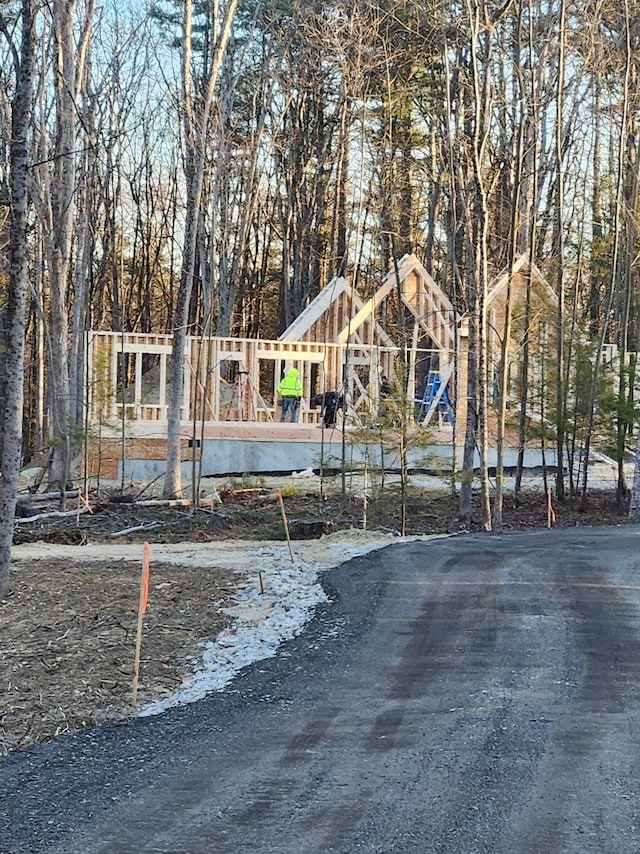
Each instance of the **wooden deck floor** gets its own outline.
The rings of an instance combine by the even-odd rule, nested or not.
[[[222,439],[232,439],[252,441],[270,441],[319,442],[323,436],[325,441],[341,442],[343,428],[339,422],[334,428],[322,428],[320,424],[313,425],[298,423],[227,421],[206,423],[203,427],[197,424],[195,432],[192,423],[181,424],[181,437],[186,438]],[[166,425],[156,422],[134,422],[127,426],[127,437],[132,438],[166,438]],[[444,424],[443,428],[430,430],[435,444],[451,443],[452,429]],[[352,433],[353,428],[346,427],[346,434]]]

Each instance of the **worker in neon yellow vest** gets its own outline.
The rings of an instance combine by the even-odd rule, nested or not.
[[[290,421],[294,423],[297,419],[298,406],[302,396],[302,386],[297,369],[291,368],[280,381],[277,390],[282,399],[281,408],[280,422],[285,422],[287,413],[290,413]]]

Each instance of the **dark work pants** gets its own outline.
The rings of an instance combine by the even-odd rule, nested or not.
[[[285,422],[287,413],[290,413],[291,417],[290,418],[291,422],[295,422],[297,418],[297,412],[299,400],[298,398],[291,396],[283,396],[282,398],[280,422]]]

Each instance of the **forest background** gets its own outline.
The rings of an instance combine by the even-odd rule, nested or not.
[[[638,118],[640,114],[640,10],[635,0],[459,2],[269,0],[158,0],[154,3],[81,0],[0,0],[0,234],[2,307],[0,377],[0,593],[7,583],[18,473],[21,464],[45,444],[53,448],[51,484],[67,485],[71,461],[83,442],[86,420],[85,343],[88,329],[172,333],[179,354],[187,334],[277,337],[331,278],[343,274],[367,297],[404,254],[413,251],[469,323],[469,415],[465,430],[465,466],[477,447],[486,463],[488,409],[495,408],[501,442],[507,407],[507,372],[487,377],[487,283],[524,253],[558,293],[541,370],[544,384],[519,390],[519,442],[523,449],[525,417],[533,393],[540,397],[557,455],[556,494],[586,489],[589,450],[596,434],[619,463],[618,497],[627,495],[622,465],[634,428],[640,297],[638,274]],[[182,394],[182,358],[171,361],[166,495],[179,493],[179,404]],[[500,525],[501,478],[492,516],[486,476],[482,500],[487,524]],[[578,479],[563,463],[577,451],[581,460]],[[471,507],[469,480],[461,490],[461,513]],[[507,342],[514,321],[507,310],[501,339]],[[528,360],[526,319],[518,333]],[[387,322],[404,326],[401,313]]]

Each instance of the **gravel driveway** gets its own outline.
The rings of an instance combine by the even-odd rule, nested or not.
[[[228,689],[196,704],[121,726],[103,725],[0,760],[0,852],[75,854],[163,852],[170,854],[314,854],[372,852],[383,854],[520,854],[556,852],[614,854],[640,851],[640,573],[640,529],[624,527],[464,535],[449,539],[393,545],[344,564],[323,578],[329,596],[303,634],[282,646],[276,658],[250,666]]]

